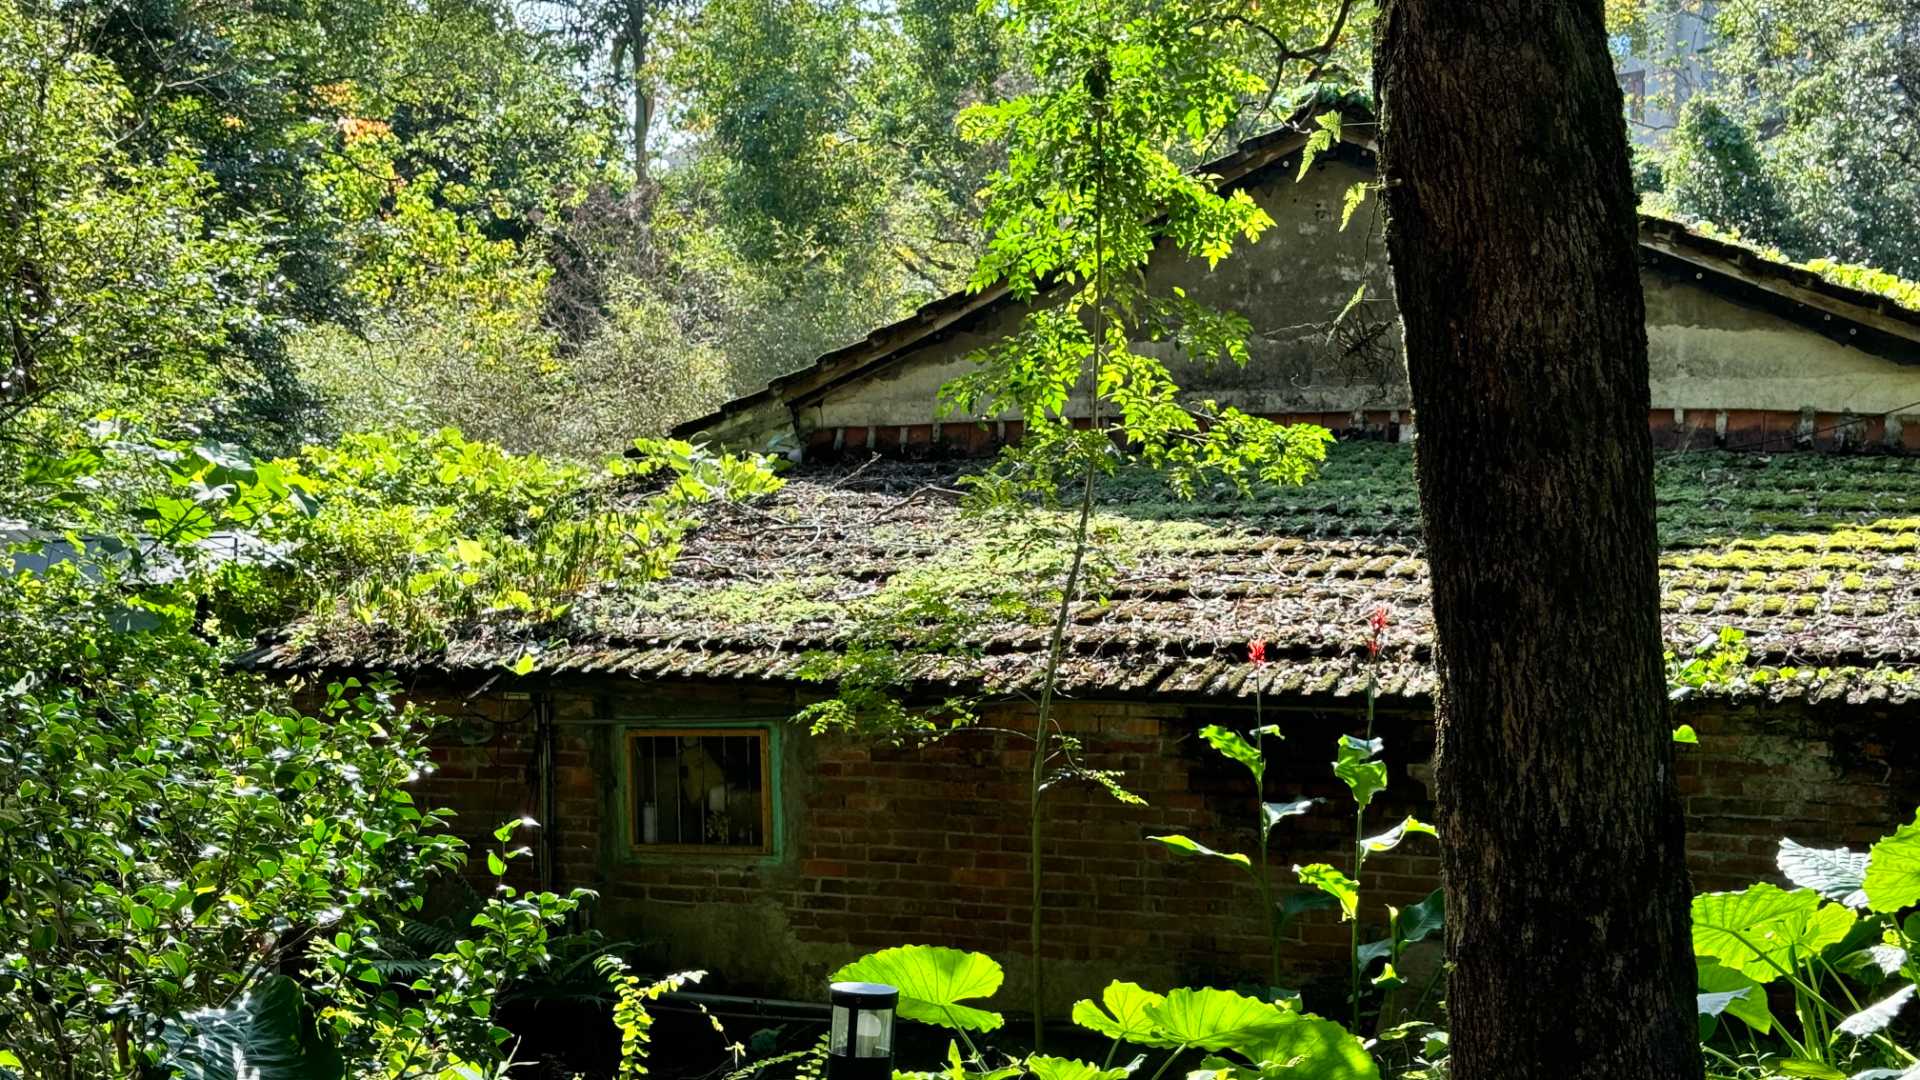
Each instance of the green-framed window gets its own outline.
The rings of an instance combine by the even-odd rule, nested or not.
[[[627,823],[631,849],[637,853],[773,854],[775,834],[775,743],[770,726],[689,725],[669,727],[634,727],[625,732]]]

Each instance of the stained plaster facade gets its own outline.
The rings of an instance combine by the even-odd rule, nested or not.
[[[1369,197],[1343,230],[1340,212],[1349,187],[1372,179],[1373,159],[1366,147],[1343,142],[1297,179],[1298,154],[1283,157],[1245,178],[1245,189],[1276,222],[1257,242],[1243,245],[1213,271],[1162,246],[1147,273],[1158,292],[1177,285],[1202,301],[1246,315],[1253,328],[1248,366],[1175,364],[1176,378],[1189,392],[1257,415],[1315,420],[1340,429],[1367,428],[1407,438],[1413,421],[1377,199]],[[1677,245],[1643,234],[1643,272],[1651,380],[1650,423],[1668,445],[1790,445],[1838,432],[1841,442],[1911,449],[1920,443],[1920,330],[1883,334],[1878,321],[1860,327],[1789,280],[1783,294],[1730,279]],[[847,381],[770,400],[705,424],[698,434],[719,443],[758,443],[777,435],[812,451],[981,448],[1018,435],[1014,416],[989,417],[984,436],[963,419],[940,420],[935,403],[941,386],[970,369],[970,356],[1015,329],[1026,309],[1001,299],[911,342]],[[1135,348],[1167,357],[1170,346],[1142,341]]]

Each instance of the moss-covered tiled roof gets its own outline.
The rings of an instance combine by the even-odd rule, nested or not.
[[[1388,607],[1391,625],[1378,676],[1387,694],[1423,696],[1431,690],[1431,620],[1409,447],[1347,442],[1334,447],[1321,477],[1305,486],[1180,502],[1149,477],[1118,479],[1103,490],[1100,519],[1104,601],[1084,603],[1073,619],[1067,685],[1075,693],[1241,695],[1261,682],[1270,694],[1346,695],[1365,687],[1367,616]],[[613,588],[583,600],[542,645],[541,669],[655,677],[792,680],[810,650],[837,650],[854,640],[881,641],[868,617],[914,601],[916,615],[949,607],[962,629],[957,655],[920,672],[934,682],[980,683],[1008,690],[1034,681],[1047,637],[1043,622],[1010,601],[1010,583],[1053,580],[1061,549],[1042,537],[961,515],[951,467],[877,463],[867,468],[801,471],[775,496],[753,506],[716,509],[689,542],[671,581]],[[1669,642],[1682,652],[1728,625],[1745,631],[1753,682],[1738,689],[1764,695],[1909,699],[1911,666],[1920,661],[1920,458],[1701,452],[1667,455],[1658,462],[1664,623]],[[259,659],[278,666],[414,666],[487,670],[521,655],[526,638],[479,636],[431,656],[399,656],[347,642],[266,651]],[[1246,644],[1267,641],[1270,663],[1258,670],[1246,662]]]

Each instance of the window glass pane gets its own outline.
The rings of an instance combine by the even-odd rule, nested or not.
[[[765,849],[768,829],[764,781],[766,732],[709,729],[633,733],[629,739],[629,768],[634,801],[633,839],[637,846],[670,845]]]

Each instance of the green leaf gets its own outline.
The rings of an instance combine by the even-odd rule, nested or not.
[[[1420,901],[1402,910],[1397,923],[1403,945],[1418,943],[1444,928],[1445,897],[1443,889],[1436,889]]]
[[[1809,1078],[1809,1080],[1848,1080],[1847,1074],[1824,1063],[1802,1059],[1787,1059],[1772,1063],[1774,1068],[1779,1072],[1791,1076]]]
[[[497,852],[489,851],[487,855],[487,865],[490,872],[496,877],[505,875],[507,871],[507,864]]]
[[[1236,1050],[1261,1067],[1261,1074],[1278,1080],[1379,1080],[1379,1067],[1361,1041],[1339,1024],[1313,1015],[1288,1013],[1287,1022],[1266,1037]]]
[[[1359,896],[1358,883],[1330,864],[1318,863],[1305,866],[1295,865],[1293,869],[1301,883],[1314,887],[1335,899],[1339,904],[1343,913],[1343,921],[1353,918],[1356,914]]]
[[[1035,1054],[1028,1057],[1025,1062],[1026,1070],[1039,1080],[1121,1080],[1130,1073],[1126,1068],[1103,1069],[1091,1064],[1078,1060]]]
[[[1134,983],[1115,980],[1102,991],[1104,1010],[1089,999],[1082,999],[1073,1006],[1072,1019],[1077,1024],[1111,1038],[1149,1047],[1167,1047],[1175,1045],[1157,1030],[1148,1013],[1149,1008],[1164,1005],[1165,998]]]
[[[1805,847],[1789,839],[1781,839],[1776,862],[1783,875],[1796,886],[1811,889],[1830,900],[1834,900],[1853,908],[1863,908],[1868,903],[1864,885],[1870,854],[1852,852],[1849,848],[1821,849]]]
[[[1787,891],[1769,884],[1757,884],[1739,892],[1706,893],[1695,897],[1692,903],[1693,940],[1696,956],[1712,959],[1759,982],[1768,983],[1789,969],[1797,956],[1805,957],[1843,939],[1855,921],[1854,912],[1837,904],[1822,905],[1819,895],[1808,889]]]
[[[1703,992],[1697,994],[1697,1010],[1701,1015],[1717,1017],[1735,1000],[1746,998],[1751,993],[1747,987],[1735,990],[1709,993]]]
[[[1894,834],[1875,843],[1869,851],[1863,882],[1869,909],[1876,912],[1892,912],[1920,903],[1920,821],[1900,827]]]
[[[1324,800],[1316,797],[1283,802],[1263,802],[1262,806],[1267,826],[1270,828],[1286,817],[1305,815],[1313,806]]]
[[[1004,975],[999,965],[984,954],[928,945],[908,945],[878,951],[842,967],[828,981],[863,981],[890,984],[901,992],[897,1013],[903,1017],[939,1026],[964,1030],[989,1031],[1003,1025],[1001,1014],[960,1004],[964,1001],[992,996],[1000,987]]]
[[[537,667],[538,661],[532,652],[525,652],[510,665],[505,665],[508,671],[517,676],[524,676],[533,672]]]
[[[1182,854],[1194,856],[1214,857],[1238,864],[1244,868],[1251,869],[1251,861],[1248,855],[1240,853],[1232,853],[1217,851],[1182,835],[1157,835],[1147,837],[1150,840],[1158,842]]]
[[[1914,996],[1915,986],[1909,983],[1882,1000],[1849,1016],[1838,1024],[1834,1030],[1859,1038],[1866,1038],[1882,1031],[1890,1026],[1901,1010]]]
[[[1171,991],[1161,1003],[1146,1006],[1146,1014],[1172,1044],[1211,1050],[1237,1050],[1254,1045],[1277,1032],[1293,1015],[1278,1006],[1227,990],[1182,988]]]
[[[1298,917],[1307,912],[1337,907],[1337,898],[1319,891],[1293,891],[1285,894],[1275,906],[1278,911],[1278,928],[1283,932]]]
[[[1352,216],[1363,203],[1367,193],[1367,184],[1363,182],[1356,182],[1349,186],[1344,195],[1340,229],[1344,231],[1350,222]]]
[[[1437,830],[1431,825],[1420,821],[1409,815],[1403,822],[1386,832],[1361,840],[1361,846],[1370,852],[1383,852],[1395,848],[1407,835],[1419,833],[1437,837]]]
[[[1199,733],[1217,752],[1240,763],[1250,771],[1256,780],[1263,778],[1265,763],[1264,756],[1257,747],[1247,741],[1238,733],[1218,725],[1208,725]]]
[[[1672,742],[1679,744],[1697,745],[1699,741],[1695,731],[1689,724],[1680,724],[1672,730]]]
[[[1369,968],[1374,960],[1393,956],[1396,950],[1424,940],[1444,927],[1444,890],[1437,889],[1420,901],[1397,912],[1391,926],[1392,936],[1362,945],[1358,952],[1363,971]]]
[[[1742,993],[1728,1000],[1724,1007],[1726,1014],[1736,1017],[1757,1034],[1766,1035],[1771,1033],[1774,1023],[1763,987],[1751,978],[1711,960],[1697,961],[1697,987],[1700,995]]]
[[[1365,740],[1343,735],[1337,739],[1337,758],[1333,765],[1335,775],[1348,786],[1356,803],[1363,809],[1370,803],[1376,794],[1388,785],[1386,763],[1372,760],[1383,748],[1383,741],[1379,739]]]
[[[345,1074],[339,1054],[317,1034],[305,1018],[300,987],[289,977],[273,974],[228,1008],[198,1010],[167,1021],[162,1031],[162,1067],[175,1071],[182,1080],[339,1080]]]

